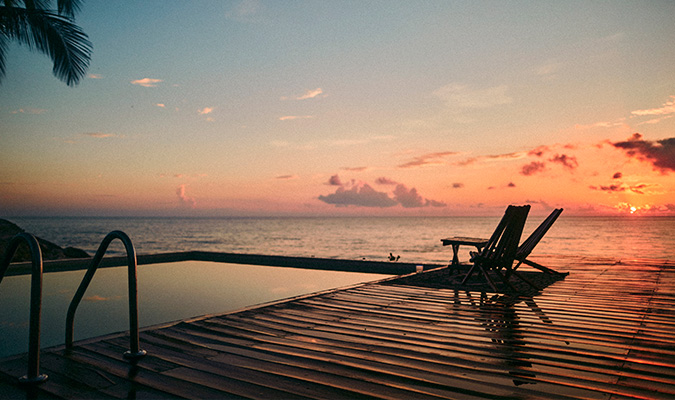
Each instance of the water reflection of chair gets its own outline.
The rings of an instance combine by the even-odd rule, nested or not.
[[[495,295],[488,297],[483,291],[477,306],[469,292],[469,301],[480,310],[480,315],[476,318],[487,332],[498,353],[509,373],[513,378],[513,383],[518,386],[528,383],[536,383],[531,380],[536,378],[530,358],[525,348],[526,344],[524,328],[519,324],[520,317],[516,313],[515,305],[523,300],[535,314],[546,324],[552,324],[551,319],[537,306],[532,297],[518,297],[506,295]]]
[[[510,286],[515,291],[504,274],[500,271],[504,269],[509,276],[516,256],[519,242],[530,207],[529,205],[521,206],[515,206],[511,205],[507,209],[499,224],[483,249],[478,253],[472,253],[472,260],[473,264],[462,281],[464,285],[476,268],[481,271],[491,288],[496,292],[497,289],[488,272],[490,270],[494,271],[506,285]]]

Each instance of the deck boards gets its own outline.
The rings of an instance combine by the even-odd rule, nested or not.
[[[577,398],[602,399],[645,398],[662,399],[675,398],[675,263],[669,261],[592,259],[568,257],[547,257],[541,262],[571,275],[550,285],[534,296],[515,297],[477,290],[476,284],[465,287],[426,283],[417,276],[397,280],[374,282],[231,313],[142,330],[141,346],[149,355],[133,365],[121,358],[129,339],[124,333],[76,343],[75,351],[67,354],[62,348],[42,349],[41,370],[51,378],[36,389],[16,387],[16,376],[25,374],[26,356],[13,357],[0,361],[0,398],[186,398],[333,399],[337,398],[426,399]],[[448,270],[425,272],[447,277]]]

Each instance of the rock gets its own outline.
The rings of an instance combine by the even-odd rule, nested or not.
[[[83,250],[72,247],[68,247],[64,249],[53,243],[36,236],[41,249],[43,260],[51,260],[71,258],[86,258],[91,257]],[[5,251],[13,237],[20,233],[26,232],[22,228],[11,222],[0,218],[0,257],[4,257]],[[22,241],[12,259],[13,262],[30,261],[30,253],[28,247]]]
[[[86,258],[90,257],[88,253],[81,249],[69,246],[69,247],[64,248],[64,253],[67,259],[68,258]]]

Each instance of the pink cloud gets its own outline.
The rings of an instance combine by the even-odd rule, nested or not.
[[[196,203],[195,199],[186,195],[186,186],[185,184],[181,184],[176,190],[176,195],[178,196],[179,202],[181,207],[188,208],[194,208],[196,207]]]

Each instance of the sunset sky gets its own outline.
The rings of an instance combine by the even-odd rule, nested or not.
[[[628,213],[675,216],[675,1],[197,1],[86,1],[75,19],[95,47],[86,79],[72,89],[53,76],[50,58],[14,44],[7,54],[7,73],[0,86],[0,217],[43,215],[152,216],[364,215],[496,215],[509,204],[533,204],[533,213],[543,214],[554,207],[565,207],[567,215]]]

